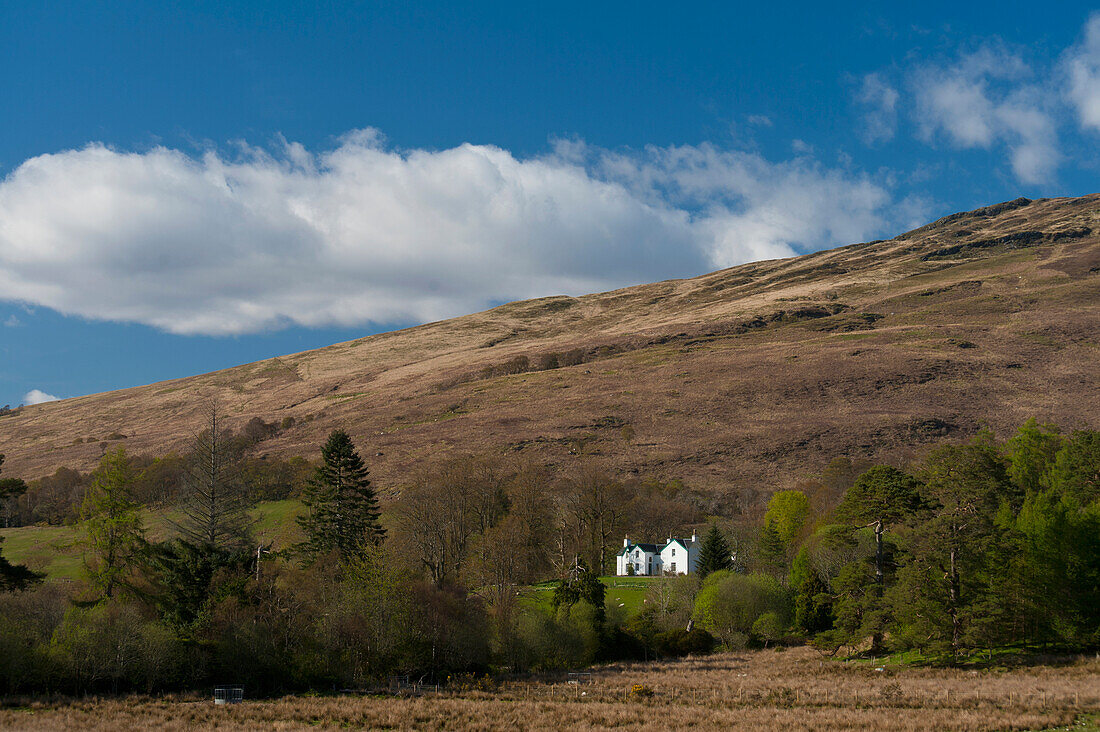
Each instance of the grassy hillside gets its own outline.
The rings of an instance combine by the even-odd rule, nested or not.
[[[566,468],[579,452],[597,456],[624,473],[676,479],[750,504],[838,455],[895,461],[938,439],[967,437],[985,425],[1004,432],[1033,416],[1069,427],[1100,423],[1100,195],[1075,199],[1020,200],[946,218],[888,241],[864,243],[785,260],[752,263],[686,280],[668,281],[576,298],[562,296],[512,303],[488,311],[194,377],[26,408],[0,419],[0,451],[9,455],[4,474],[34,479],[63,465],[88,470],[121,433],[131,453],[159,453],[184,446],[201,421],[203,403],[216,397],[238,427],[255,415],[276,423],[292,417],[295,424],[262,446],[269,454],[315,456],[327,432],[340,425],[358,442],[382,494],[398,491],[410,470],[445,452],[493,449]]]
[[[78,579],[84,577],[84,569],[81,544],[85,535],[80,525],[66,526],[27,526],[0,530],[0,535],[4,540],[0,546],[6,559],[18,564],[24,564],[37,571],[46,572],[48,579]],[[275,550],[289,547],[301,539],[301,533],[294,519],[303,509],[301,502],[296,500],[262,502],[250,511],[255,537],[262,542],[272,542]],[[149,540],[164,540],[172,534],[170,520],[177,517],[174,513],[146,510],[143,517]]]

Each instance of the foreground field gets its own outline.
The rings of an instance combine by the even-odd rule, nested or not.
[[[913,668],[876,668],[868,664],[825,660],[809,649],[731,654],[652,664],[625,664],[599,668],[577,685],[562,678],[510,683],[497,688],[392,696],[289,697],[217,708],[209,701],[144,698],[78,701],[59,705],[36,704],[0,710],[0,727],[5,729],[166,730],[276,730],[368,728],[419,729],[583,729],[617,727],[630,729],[721,728],[765,730],[1035,730],[1076,724],[1076,729],[1093,729],[1100,708],[1100,659],[1083,659],[1059,665],[976,670]],[[631,694],[634,684],[644,685],[647,694]]]

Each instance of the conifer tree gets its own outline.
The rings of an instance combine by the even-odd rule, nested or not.
[[[701,579],[705,577],[712,572],[722,570],[731,570],[733,566],[731,548],[716,524],[712,524],[700,548],[695,568]]]
[[[80,514],[88,536],[91,558],[86,557],[86,565],[93,583],[108,598],[112,597],[116,586],[126,583],[126,576],[133,568],[144,543],[143,531],[139,505],[131,495],[137,476],[123,447],[103,455],[83,502]]]
[[[380,514],[375,493],[367,477],[368,471],[348,434],[342,430],[334,430],[322,448],[322,462],[311,479],[303,497],[308,513],[297,520],[306,534],[306,540],[298,548],[313,557],[335,551],[345,560],[361,557],[370,545],[378,545],[385,539],[385,532],[380,523]]]
[[[875,570],[880,596],[885,589],[885,559],[883,535],[889,527],[895,525],[916,513],[922,506],[920,493],[921,483],[915,477],[889,466],[882,465],[873,467],[861,475],[847,492],[837,512],[838,518],[854,523],[864,524],[874,530],[876,545]]]
[[[188,471],[184,479],[186,492],[182,520],[173,523],[185,540],[197,546],[232,552],[249,544],[249,518],[247,514],[248,504],[240,472],[240,454],[233,444],[230,434],[223,426],[217,404],[211,404],[208,413],[208,428],[196,436],[193,442]]]
[[[786,574],[787,560],[787,547],[775,526],[774,522],[767,522],[764,526],[757,541],[756,548],[755,564],[758,571],[777,577]]]

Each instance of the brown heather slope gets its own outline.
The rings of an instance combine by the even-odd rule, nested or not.
[[[255,415],[274,422],[293,415],[299,423],[260,446],[268,454],[316,456],[322,438],[337,425],[349,430],[368,459],[377,485],[385,491],[398,490],[409,469],[445,452],[503,449],[567,467],[579,445],[622,470],[669,479],[747,499],[790,482],[841,454],[897,461],[935,440],[967,437],[986,425],[1003,434],[1032,415],[1068,428],[1100,424],[1100,200],[1100,194],[1075,199],[1021,200],[951,216],[888,241],[865,243],[784,260],[752,263],[686,280],[661,282],[577,298],[555,297],[512,303],[488,311],[194,377],[30,407],[0,419],[0,452],[8,455],[5,474],[34,478],[63,465],[88,470],[120,432],[130,452],[157,454],[183,447],[200,424],[203,402],[215,397],[238,426]],[[536,364],[546,353],[583,349],[583,364],[509,375],[480,373],[523,355]],[[623,425],[633,427],[633,440],[624,439]]]

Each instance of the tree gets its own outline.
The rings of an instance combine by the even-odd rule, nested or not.
[[[811,509],[809,501],[805,494],[797,490],[783,490],[775,493],[769,501],[764,520],[766,524],[772,525],[787,548],[791,547],[799,536],[811,516]]]
[[[787,560],[787,547],[774,524],[766,522],[756,543],[756,549],[753,563],[758,571],[777,577],[786,574]]]
[[[21,590],[41,581],[45,575],[33,571],[23,565],[12,564],[0,554],[0,592],[7,592]],[[27,486],[22,479],[5,478],[0,480],[0,500],[5,500],[19,495],[26,491]],[[4,461],[4,455],[0,453],[0,469]],[[0,537],[1,544],[4,537]]]
[[[208,545],[197,545],[178,539],[174,541],[150,545],[146,559],[146,569],[152,584],[150,595],[163,618],[179,630],[186,631],[193,627],[213,600],[241,589],[248,577],[253,554],[242,548],[230,550]]]
[[[981,611],[983,569],[988,560],[986,554],[995,536],[994,518],[1002,501],[1012,504],[1018,493],[1008,478],[1005,459],[987,437],[981,436],[969,444],[943,446],[930,453],[922,471],[925,486],[923,492],[932,504],[929,517],[916,527],[910,549],[912,556],[904,578],[910,585],[901,595],[912,598],[922,592],[924,610],[914,611],[957,655],[968,642],[967,634],[974,619]]]
[[[1074,430],[1057,454],[1051,472],[1051,484],[1062,493],[1072,497],[1083,505],[1090,503],[1100,498],[1100,432],[1088,430]]]
[[[705,578],[710,572],[733,569],[733,565],[730,547],[716,524],[712,524],[702,543],[697,559],[695,568],[701,579]]]
[[[398,531],[394,541],[406,549],[405,554],[427,570],[436,586],[441,587],[457,579],[465,568],[470,569],[470,552],[476,544],[484,551],[485,543],[474,541],[478,534],[482,536],[498,523],[508,504],[504,475],[497,460],[487,456],[464,455],[434,464],[416,473],[411,484],[403,489],[396,513]]]
[[[1036,492],[1048,486],[1050,469],[1064,440],[1055,425],[1039,425],[1034,418],[1030,418],[1008,442],[1009,476],[1017,486],[1027,493]]]
[[[833,624],[832,609],[832,597],[828,593],[829,589],[812,563],[809,547],[803,546],[792,564],[790,585],[795,592],[795,605],[794,624],[808,634],[813,635],[831,628]]]
[[[889,466],[881,465],[872,468],[864,473],[847,492],[837,512],[839,518],[853,523],[864,524],[873,528],[876,542],[875,574],[880,594],[885,590],[885,570],[883,535],[889,527],[913,515],[921,506],[920,481],[908,474]]]
[[[568,577],[560,581],[553,593],[552,604],[555,609],[563,606],[570,607],[580,601],[586,602],[595,608],[597,621],[602,623],[605,613],[605,599],[606,587],[594,572],[590,571],[582,557],[578,558]]]
[[[613,479],[603,467],[588,462],[577,469],[568,481],[565,492],[565,505],[568,521],[574,528],[586,561],[597,573],[609,570],[609,561],[612,556],[612,538],[621,535],[628,500],[628,495],[622,483]]]
[[[241,481],[239,467],[240,457],[228,431],[223,428],[217,404],[211,404],[208,411],[208,428],[194,438],[184,488],[183,519],[173,524],[190,544],[230,551],[244,547],[250,543],[246,495]]]
[[[92,555],[90,561],[86,556],[86,565],[93,583],[107,599],[112,597],[116,586],[126,583],[144,543],[144,533],[138,504],[131,495],[136,481],[135,471],[123,447],[104,455],[92,477],[92,482],[82,504],[81,515]]]
[[[300,548],[314,557],[336,550],[344,561],[362,557],[369,546],[376,546],[384,540],[385,532],[380,523],[380,514],[375,493],[367,477],[368,471],[348,434],[342,430],[333,430],[322,449],[322,463],[316,470],[303,496],[308,513],[297,520],[307,535]]]
[[[765,621],[769,632],[776,627],[786,627],[790,622],[791,608],[789,595],[774,577],[759,574],[745,575],[719,570],[709,575],[697,597],[694,613],[694,619],[731,649],[743,647],[753,633],[755,623],[766,613],[773,613],[777,622]]]

